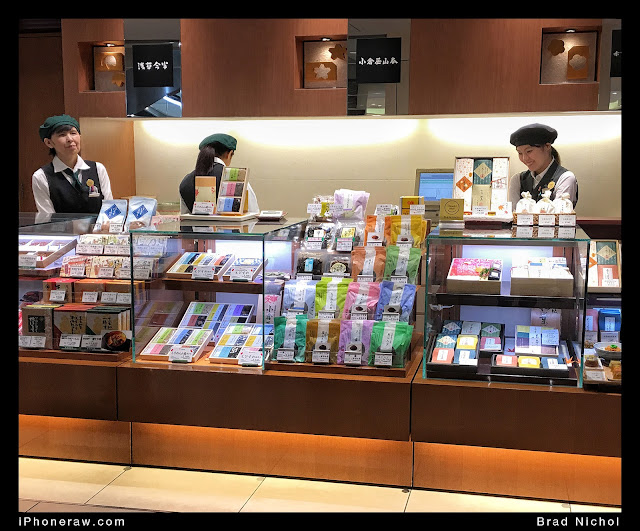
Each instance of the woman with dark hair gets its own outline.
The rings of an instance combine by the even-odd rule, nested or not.
[[[515,146],[520,161],[527,166],[528,170],[512,176],[509,183],[508,198],[514,210],[522,192],[530,192],[533,200],[537,202],[542,198],[545,191],[551,191],[551,201],[567,192],[575,210],[578,199],[578,185],[575,175],[570,171],[560,165],[560,157],[558,151],[551,145],[557,137],[557,130],[542,124],[535,123],[521,127],[510,136],[510,143]]]
[[[234,155],[237,145],[237,141],[233,136],[225,134],[214,134],[203,139],[199,146],[199,151],[196,163],[195,169],[184,177],[181,182],[179,188],[181,208],[181,214],[192,213],[195,200],[195,176],[216,176],[216,198],[219,194],[220,184],[225,167],[229,166]],[[255,194],[249,182],[247,189],[248,212],[260,212]]]

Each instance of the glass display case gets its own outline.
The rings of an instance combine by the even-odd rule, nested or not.
[[[543,237],[521,236],[515,229],[493,229],[467,228],[454,230],[438,227],[427,236],[427,289],[425,305],[425,345],[422,376],[426,378],[443,378],[574,386],[582,386],[582,373],[588,267],[589,238],[580,227]]]

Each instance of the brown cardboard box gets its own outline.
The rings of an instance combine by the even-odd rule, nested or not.
[[[54,278],[50,278],[43,281],[43,302],[47,303],[51,302],[50,297],[51,291],[58,290],[65,292],[64,300],[60,301],[52,301],[55,303],[66,303],[73,302],[74,298],[74,289],[75,279],[69,278],[56,277]]]
[[[573,297],[574,282],[574,278],[529,278],[511,277],[511,295],[536,296],[561,297]]]
[[[43,336],[46,338],[44,347],[49,349],[53,348],[53,332],[54,310],[62,305],[56,304],[34,304],[26,306],[22,309],[22,334],[26,336]]]

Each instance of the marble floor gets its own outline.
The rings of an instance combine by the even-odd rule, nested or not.
[[[621,507],[606,507],[547,501],[380,486],[214,472],[141,467],[32,458],[18,458],[18,507],[22,517],[39,513],[102,513],[106,512],[201,513],[214,512],[237,513],[437,513],[557,513],[554,517],[561,518],[565,513],[588,512],[621,513]]]

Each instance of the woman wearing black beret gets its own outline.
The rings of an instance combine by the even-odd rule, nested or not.
[[[32,174],[32,190],[39,215],[49,215],[55,213],[99,213],[103,199],[113,199],[109,177],[105,167],[99,162],[85,160],[80,156],[81,146],[80,126],[76,119],[68,115],[64,114],[47,118],[39,129],[40,138],[48,149],[53,160]]]
[[[514,210],[517,203],[521,198],[521,193],[526,191],[531,193],[532,199],[537,202],[542,198],[542,194],[547,190],[551,191],[551,201],[567,192],[575,210],[578,199],[578,185],[575,175],[570,171],[560,165],[560,157],[557,151],[552,145],[558,136],[556,130],[546,125],[534,123],[520,128],[511,135],[510,143],[515,146],[520,161],[527,166],[528,170],[512,176],[509,183],[508,198]]]

